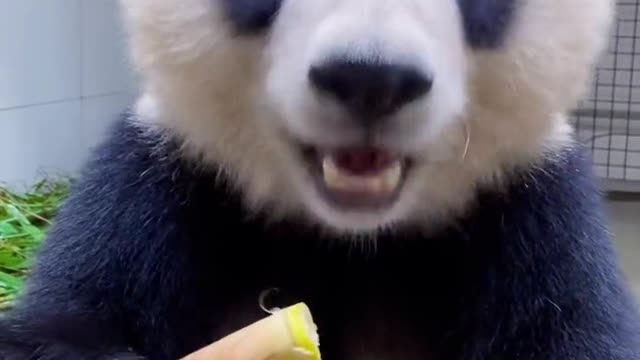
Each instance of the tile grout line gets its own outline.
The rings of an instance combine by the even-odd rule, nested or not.
[[[0,112],[16,110],[25,109],[41,106],[52,105],[77,101],[89,100],[94,99],[115,96],[124,95],[129,93],[126,91],[118,91],[120,92],[115,92],[99,94],[87,96],[82,96],[76,97],[66,98],[50,101],[38,103],[28,104],[10,107],[0,108]]]

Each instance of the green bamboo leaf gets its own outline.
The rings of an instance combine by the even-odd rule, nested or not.
[[[26,269],[27,263],[25,257],[16,254],[12,252],[4,251],[0,253],[0,271],[7,271],[13,273],[22,271]]]
[[[22,212],[14,205],[9,203],[6,207],[10,215],[16,219],[21,225],[31,225],[30,221],[26,218]]]
[[[0,239],[10,236],[14,236],[19,233],[19,231],[17,227],[9,221],[3,221],[1,222],[0,223]]]
[[[44,232],[40,229],[35,226],[28,224],[30,225],[25,225],[21,228],[32,238],[33,241],[38,242],[44,237]]]
[[[3,287],[7,289],[16,290],[22,287],[23,281],[19,278],[17,277],[4,272],[0,272],[0,287]]]
[[[35,255],[44,238],[53,218],[66,198],[70,189],[71,181],[55,181],[47,179],[34,185],[31,190],[21,193],[17,193],[7,188],[0,186],[0,312],[12,306],[13,300],[22,289],[25,276],[28,275],[34,263]]]

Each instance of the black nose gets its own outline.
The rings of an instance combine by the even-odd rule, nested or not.
[[[425,95],[431,90],[433,83],[433,77],[409,66],[360,62],[333,61],[322,65],[310,68],[309,79],[314,86],[326,95],[330,96],[340,103],[354,116],[362,121],[370,122],[393,113],[397,111],[405,105]]]

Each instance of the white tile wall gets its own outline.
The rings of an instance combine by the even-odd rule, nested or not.
[[[0,182],[17,183],[31,183],[44,172],[69,174],[78,169],[92,147],[103,138],[105,128],[134,101],[136,83],[129,63],[117,0],[0,0],[0,121]]]
[[[130,69],[128,54],[124,51],[126,43],[122,27],[113,25],[118,24],[120,15],[118,7],[113,5],[115,0],[85,0],[81,2],[82,36],[82,92],[84,96],[94,96],[118,93],[125,89],[133,88],[133,75]]]
[[[114,119],[121,115],[131,102],[131,96],[126,94],[114,95],[99,97],[85,99],[82,103],[82,116],[81,131],[82,147],[84,151],[90,151],[96,144],[100,143],[109,127],[112,123]]]
[[[2,0],[0,15],[0,75],[0,109],[11,108],[80,97],[80,69],[79,24],[79,0],[18,0]]]
[[[78,140],[81,135],[79,125],[81,114],[81,104],[78,100],[67,102],[22,108],[0,112],[0,168],[0,181],[14,185],[27,185],[33,179],[45,174],[59,175],[67,173],[74,170],[82,158],[81,144]]]

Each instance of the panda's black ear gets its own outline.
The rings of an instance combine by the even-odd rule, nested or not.
[[[516,10],[518,0],[457,0],[459,5],[464,25],[467,41],[472,47],[479,48],[494,48],[500,46],[508,32]]]
[[[283,0],[222,0],[226,9],[228,16],[236,28],[241,33],[245,33],[252,34],[257,33],[269,27],[275,18],[279,10]]]

